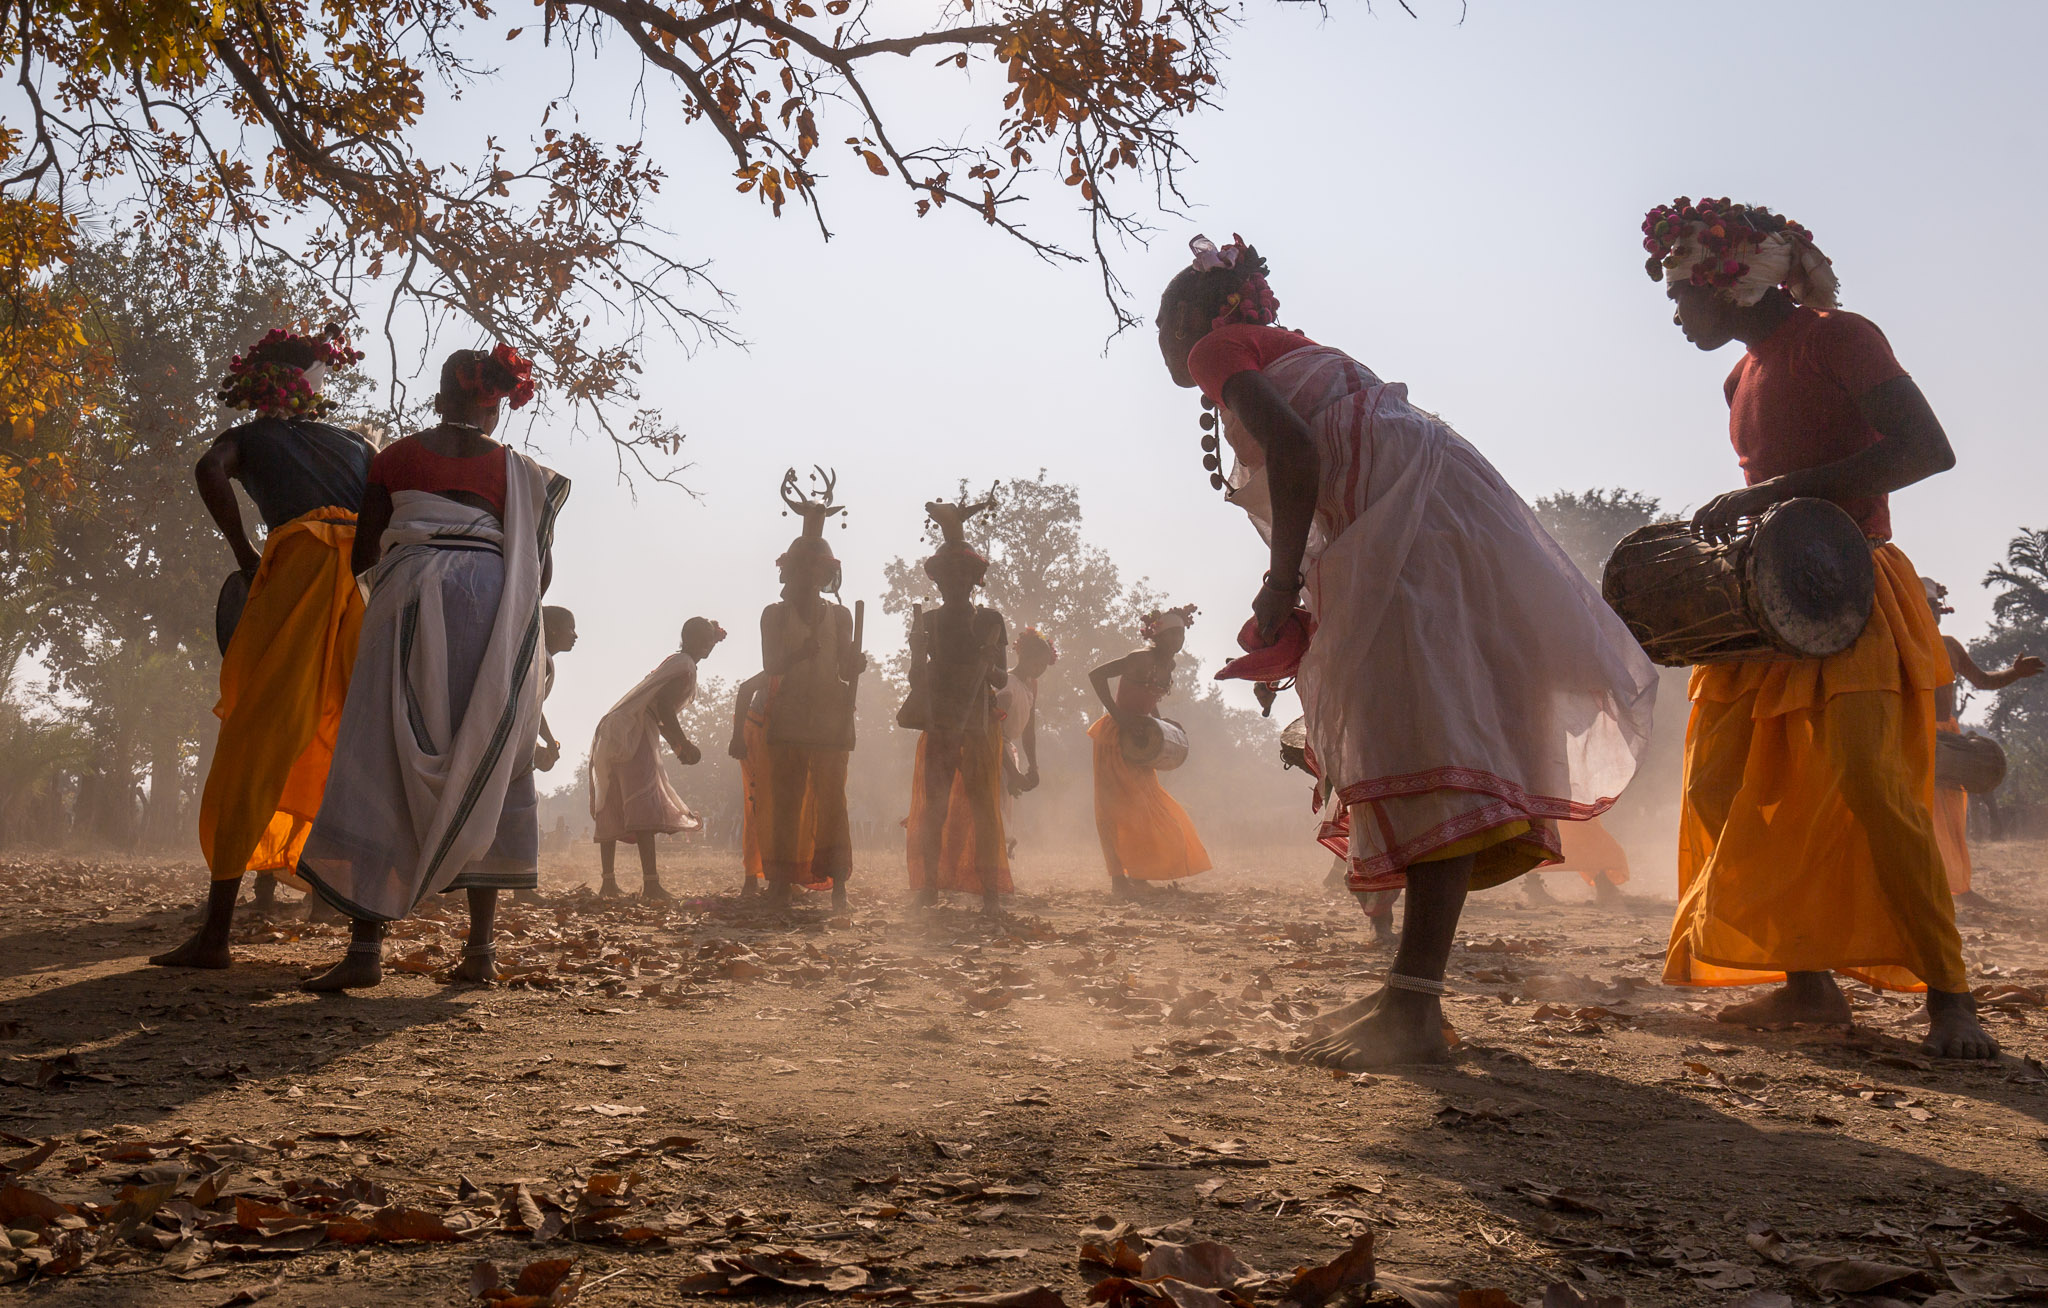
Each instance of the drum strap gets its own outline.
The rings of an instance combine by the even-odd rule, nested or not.
[[[1449,993],[1447,985],[1442,980],[1432,980],[1389,971],[1386,977],[1386,983],[1389,988],[1403,990],[1440,997]]]

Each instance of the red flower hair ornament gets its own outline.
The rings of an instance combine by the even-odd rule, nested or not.
[[[365,356],[349,346],[338,325],[330,325],[318,336],[275,328],[245,353],[233,356],[217,398],[227,408],[253,411],[262,417],[301,420],[316,418],[337,406],[320,395],[317,385],[319,376],[326,371],[349,368]],[[309,378],[308,373],[316,369],[322,370]]]
[[[512,409],[520,409],[534,398],[535,386],[531,376],[533,363],[507,344],[500,343],[487,355],[477,352],[468,358],[458,372],[458,384],[464,398],[480,406],[494,405],[500,400],[509,400]]]

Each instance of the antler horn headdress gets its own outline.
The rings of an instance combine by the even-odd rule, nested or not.
[[[988,567],[988,559],[966,542],[964,531],[966,522],[984,512],[994,511],[996,504],[995,487],[992,486],[987,496],[979,502],[967,503],[964,491],[958,503],[943,500],[927,502],[925,508],[931,520],[939,526],[943,539],[941,545],[925,562],[924,571],[935,581],[943,580],[944,575],[956,569],[966,570],[970,584],[979,584]]]
[[[779,566],[798,559],[813,561],[827,569],[827,582],[822,588],[837,593],[839,586],[839,564],[824,536],[824,526],[830,517],[846,512],[846,507],[835,503],[836,471],[815,465],[810,479],[821,487],[816,491],[807,491],[799,483],[797,471],[793,467],[786,471],[780,487],[780,495],[788,510],[800,517],[804,526],[800,535],[777,561]]]

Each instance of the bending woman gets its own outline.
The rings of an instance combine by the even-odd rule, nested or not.
[[[1125,736],[1144,730],[1164,696],[1172,691],[1174,667],[1195,607],[1191,605],[1146,615],[1142,631],[1148,646],[1090,671],[1090,681],[1106,711],[1088,730],[1093,744],[1094,792],[1096,824],[1114,895],[1128,898],[1137,893],[1132,881],[1171,881],[1209,870],[1213,865],[1184,809],[1166,792],[1153,768],[1134,765],[1126,759],[1122,747]]]
[[[329,781],[299,868],[316,893],[354,920],[346,958],[304,987],[328,992],[378,984],[384,923],[404,917],[429,893],[467,889],[472,927],[457,975],[480,983],[495,978],[493,928],[497,891],[537,886],[538,825],[532,759],[541,710],[541,598],[550,580],[554,520],[569,491],[568,480],[491,439],[507,398],[518,408],[533,396],[528,362],[502,344],[493,352],[458,350],[445,362],[436,403],[442,422],[383,449],[372,462],[352,561],[358,574],[369,572],[370,597]]]
[[[1560,855],[1556,820],[1585,820],[1609,808],[1634,773],[1647,742],[1656,676],[1640,647],[1496,470],[1458,434],[1352,358],[1279,326],[1263,259],[1239,240],[1222,249],[1197,237],[1195,261],[1167,286],[1159,314],[1159,345],[1173,380],[1222,406],[1224,434],[1236,458],[1227,488],[1270,544],[1270,569],[1252,607],[1261,641],[1274,642],[1300,605],[1317,624],[1295,676],[1307,717],[1308,749],[1334,793],[1320,838],[1349,859],[1354,892],[1406,888],[1407,920],[1385,989],[1338,1012],[1339,1029],[1299,1051],[1309,1061],[1348,1069],[1447,1057],[1439,998],[1450,946],[1468,889],[1500,884]]]

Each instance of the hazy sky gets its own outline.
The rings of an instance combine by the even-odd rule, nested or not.
[[[2024,378],[2040,374],[2043,265],[2026,254],[2042,227],[2047,5],[1904,2],[1674,4],[1474,2],[1460,24],[1455,5],[1417,3],[1422,19],[1334,0],[1329,14],[1256,0],[1234,40],[1220,107],[1189,126],[1191,216],[1159,217],[1157,240],[1120,264],[1146,316],[1196,231],[1245,234],[1269,257],[1285,323],[1353,354],[1455,425],[1529,498],[1559,488],[1624,485],[1688,507],[1738,483],[1719,386],[1736,353],[1699,354],[1672,328],[1663,292],[1644,275],[1637,226],[1646,207],[1685,192],[1767,204],[1802,221],[1836,262],[1846,306],[1878,321],[1943,418],[1961,458],[1957,471],[1895,499],[1897,540],[1926,572],[1950,581],[1966,637],[1989,616],[1978,580],[2017,527],[2048,525],[2037,409]],[[803,215],[775,219],[728,188],[728,161],[656,103],[653,131],[686,139],[660,213],[685,254],[713,259],[750,349],[661,350],[649,361],[648,396],[687,431],[698,501],[664,488],[619,486],[603,442],[541,435],[545,457],[578,482],[560,532],[553,599],[576,608],[584,643],[562,666],[549,718],[576,754],[604,709],[671,648],[686,615],[718,616],[735,634],[705,670],[742,676],[756,669],[755,616],[775,593],[773,559],[796,529],[774,495],[785,466],[834,465],[853,515],[831,538],[846,564],[846,598],[879,598],[883,560],[918,548],[921,502],[956,485],[1038,473],[1081,485],[1090,537],[1109,548],[1123,571],[1203,608],[1190,644],[1210,664],[1227,649],[1266,562],[1255,533],[1208,485],[1199,463],[1196,396],[1170,385],[1148,329],[1103,344],[1110,322],[1092,268],[1051,269],[963,214],[916,219],[902,193],[841,163],[830,192],[837,238],[826,246]],[[1070,240],[1082,235],[1073,215],[1043,204],[1034,223]]]

